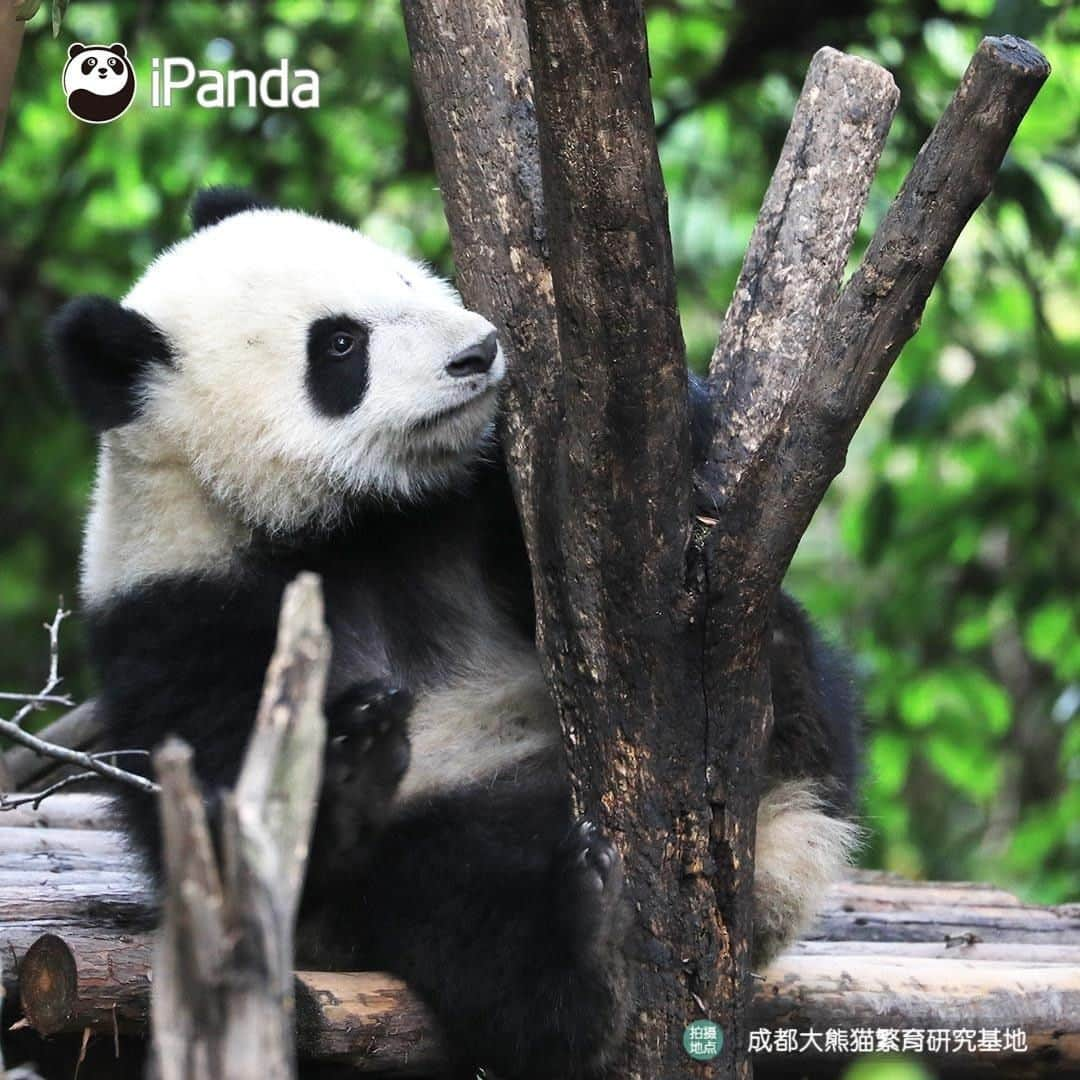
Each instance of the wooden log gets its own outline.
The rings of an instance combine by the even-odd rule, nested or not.
[[[1001,953],[1001,946],[972,945],[953,955],[928,956],[907,946],[831,942],[829,953],[801,944],[775,962],[757,987],[750,1018],[750,1029],[815,1031],[883,1029],[963,1032],[973,1030],[1023,1030],[1028,1049],[1023,1053],[942,1051],[941,1057],[951,1070],[978,1070],[990,1065],[1017,1073],[1024,1064],[1052,1059],[1059,1068],[1080,1066],[1080,933],[1075,944],[1065,949]],[[381,973],[300,972],[299,1045],[304,1056],[348,1066],[359,1071],[425,1071],[443,1060],[442,1042],[425,1009],[399,980]],[[26,1018],[57,1017],[49,1031],[145,1031],[150,982],[147,967],[151,947],[147,934],[118,939],[86,935],[64,938],[64,951],[52,945],[40,954],[61,965],[59,971],[20,986]],[[762,1064],[771,1067],[822,1063],[845,1056],[820,1049],[801,1054],[760,1054]],[[78,975],[75,989],[64,975],[65,951],[74,959]],[[919,949],[945,948],[924,943]]]
[[[965,941],[1025,942],[1031,944],[1061,945],[1080,941],[1080,905],[1065,905],[1056,908],[1026,905],[1008,893],[977,886],[957,886],[937,883],[919,886],[889,886],[874,883],[850,882],[835,886],[817,922],[807,936],[811,939],[890,942]]]
[[[102,830],[115,827],[118,821],[111,798],[102,795],[63,792],[50,796],[36,809],[29,804],[0,812],[0,829],[20,827]],[[6,849],[0,842],[0,853]]]
[[[953,1053],[940,1059],[954,1073],[1003,1068],[1014,1076],[1052,1060],[1061,1069],[1080,1067],[1080,906],[1036,907],[999,888],[975,883],[914,882],[865,871],[834,887],[808,937],[779,959],[757,985],[749,1028],[792,1029],[924,1028],[928,1030],[1023,1029],[1029,1049],[1026,1054]],[[145,873],[125,851],[123,834],[107,830],[0,827],[0,954],[12,959],[5,967],[5,989],[20,994],[25,1017],[42,1031],[144,1033],[148,1018],[154,901]],[[423,1072],[441,1061],[442,1044],[424,1009],[399,981],[379,973],[300,972],[299,1044],[302,1055],[364,1071]],[[41,947],[34,979],[20,983],[28,953],[45,933],[59,939],[76,962],[74,992],[61,971],[42,979],[41,957],[62,965],[65,950]],[[838,1055],[814,1052],[759,1054],[756,1060],[761,1074],[828,1066]]]
[[[74,954],[63,939],[53,934],[44,934],[34,942],[23,957],[18,970],[18,982],[22,989],[21,1000],[26,1022],[39,1033],[46,1036],[63,1031],[75,1009],[79,998],[78,973]]]
[[[1057,1070],[1080,1066],[1080,969],[1073,962],[1045,963],[971,960],[886,955],[828,956],[800,955],[796,952],[781,957],[770,969],[755,995],[750,1025],[774,1032],[781,1029],[824,1032],[831,1028],[849,1032],[858,1029],[952,1033],[939,1054],[923,1051],[952,1070],[992,1067],[1015,1075],[1025,1063],[1051,1062]],[[1022,1029],[1027,1049],[1021,1052],[953,1050],[959,1032],[1003,1031]],[[804,1067],[809,1059],[840,1059],[849,1055],[816,1051],[800,1056]]]
[[[303,988],[298,1007],[298,1045],[302,1056],[345,1065],[358,1072],[393,1070],[404,1073],[429,1072],[446,1060],[443,1044],[434,1022],[424,1007],[399,979],[380,973],[297,972],[297,979]]]
[[[1080,945],[1080,905],[1045,907],[1027,904],[1003,889],[972,883],[914,882],[870,872],[861,872],[831,889],[818,919],[806,934],[806,945],[832,942],[925,943],[932,945],[1014,944],[1052,948]],[[51,828],[0,827],[0,942],[18,925],[57,926],[61,935],[81,928],[131,926],[134,914],[142,926],[151,924],[154,910],[152,890],[139,861],[129,852],[125,837],[119,831],[61,827]],[[84,822],[84,815],[63,813],[60,820]],[[42,815],[51,803],[77,796],[57,796],[42,807]]]

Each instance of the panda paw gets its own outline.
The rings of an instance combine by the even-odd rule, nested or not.
[[[584,818],[575,824],[556,852],[553,868],[557,893],[556,907],[573,942],[585,947],[605,944],[616,934],[624,921],[626,910],[622,861],[616,847],[590,819]]]
[[[412,695],[379,679],[354,686],[337,699],[328,711],[328,733],[324,771],[324,793],[333,802],[334,817],[345,830],[353,829],[366,823],[381,821],[409,764],[410,750],[407,722],[412,706]]]

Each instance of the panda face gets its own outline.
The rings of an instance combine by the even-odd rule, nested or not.
[[[69,95],[78,90],[85,90],[97,96],[108,96],[123,91],[128,81],[128,69],[123,58],[108,48],[90,47],[71,57],[64,70],[63,81],[65,93]]]
[[[452,483],[470,463],[491,431],[505,365],[491,326],[483,317],[465,310],[451,288],[418,263],[384,249],[351,229],[292,211],[257,209],[230,216],[161,254],[122,303],[157,329],[167,346],[168,362],[152,364],[140,380],[135,417],[107,432],[107,441],[148,464],[183,461],[206,490],[250,525],[274,532],[332,522],[357,495],[410,500]]]

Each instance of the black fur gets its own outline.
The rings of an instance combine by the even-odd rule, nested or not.
[[[127,423],[137,417],[141,404],[141,391],[145,376],[155,364],[171,364],[170,346],[163,334],[145,317],[105,297],[89,296],[71,301],[53,318],[49,330],[51,351],[60,378],[83,417],[98,433]]]
[[[247,190],[229,186],[213,186],[199,191],[194,199],[191,210],[192,225],[195,231],[212,226],[229,217],[248,210],[267,208],[268,204]]]
[[[825,805],[832,813],[843,816],[853,813],[857,776],[858,745],[857,712],[852,680],[841,655],[821,641],[803,610],[791,597],[781,593],[772,621],[770,642],[768,648],[774,708],[774,726],[766,764],[768,780],[814,779]]]
[[[343,416],[357,408],[363,399],[368,387],[368,350],[370,335],[369,327],[347,316],[329,316],[316,320],[308,329],[306,385],[313,402],[320,412],[331,417]],[[350,343],[346,350],[338,347],[346,341]]]
[[[333,642],[326,777],[298,934],[298,963],[329,968],[381,968],[403,976],[444,1021],[462,1066],[480,1063],[509,1078],[581,1077],[619,1034],[627,1002],[625,961],[620,946],[626,919],[618,858],[592,825],[574,825],[562,771],[556,763],[525,781],[511,775],[477,789],[422,799],[386,822],[386,804],[406,760],[403,725],[407,699],[390,689],[431,685],[458,651],[477,599],[454,585],[470,564],[483,568],[499,607],[527,600],[528,568],[518,532],[500,532],[512,511],[505,475],[497,464],[480,468],[471,488],[411,510],[358,509],[350,526],[334,536],[259,543],[229,583],[176,578],[135,590],[92,612],[91,644],[104,681],[102,699],[116,745],[153,746],[171,731],[193,744],[200,776],[211,791],[235,780],[257,703],[284,585],[303,567],[322,573]],[[127,817],[140,847],[156,857],[157,829],[153,800],[126,792]],[[513,621],[522,626],[529,612],[517,611]]]

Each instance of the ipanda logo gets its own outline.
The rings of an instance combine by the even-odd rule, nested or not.
[[[253,107],[257,105],[273,108],[317,108],[319,104],[319,76],[313,69],[299,69],[291,73],[287,59],[282,59],[277,66],[266,70],[257,76],[253,70],[239,69],[224,72],[214,69],[196,70],[195,64],[189,59],[178,57],[154,58],[151,63],[151,107],[171,107],[174,91],[187,89],[198,83],[195,93],[196,104],[204,108],[233,108],[239,103]]]
[[[290,70],[287,59],[257,75],[253,70],[239,69],[224,72],[214,69],[198,69],[190,59],[179,57],[153,57],[151,63],[151,108],[172,107],[175,93],[195,87],[195,103],[204,109],[233,108],[240,104],[273,108],[317,108],[319,104],[319,76],[314,70],[306,69]],[[122,115],[130,106],[136,91],[136,77],[124,44],[90,45],[75,43],[70,46],[62,80],[69,112],[82,121],[95,124],[108,123]]]
[[[87,123],[99,124],[111,122],[126,111],[134,98],[136,87],[136,77],[123,43],[87,46],[77,42],[68,49],[68,59],[62,75],[62,82],[70,114]]]

